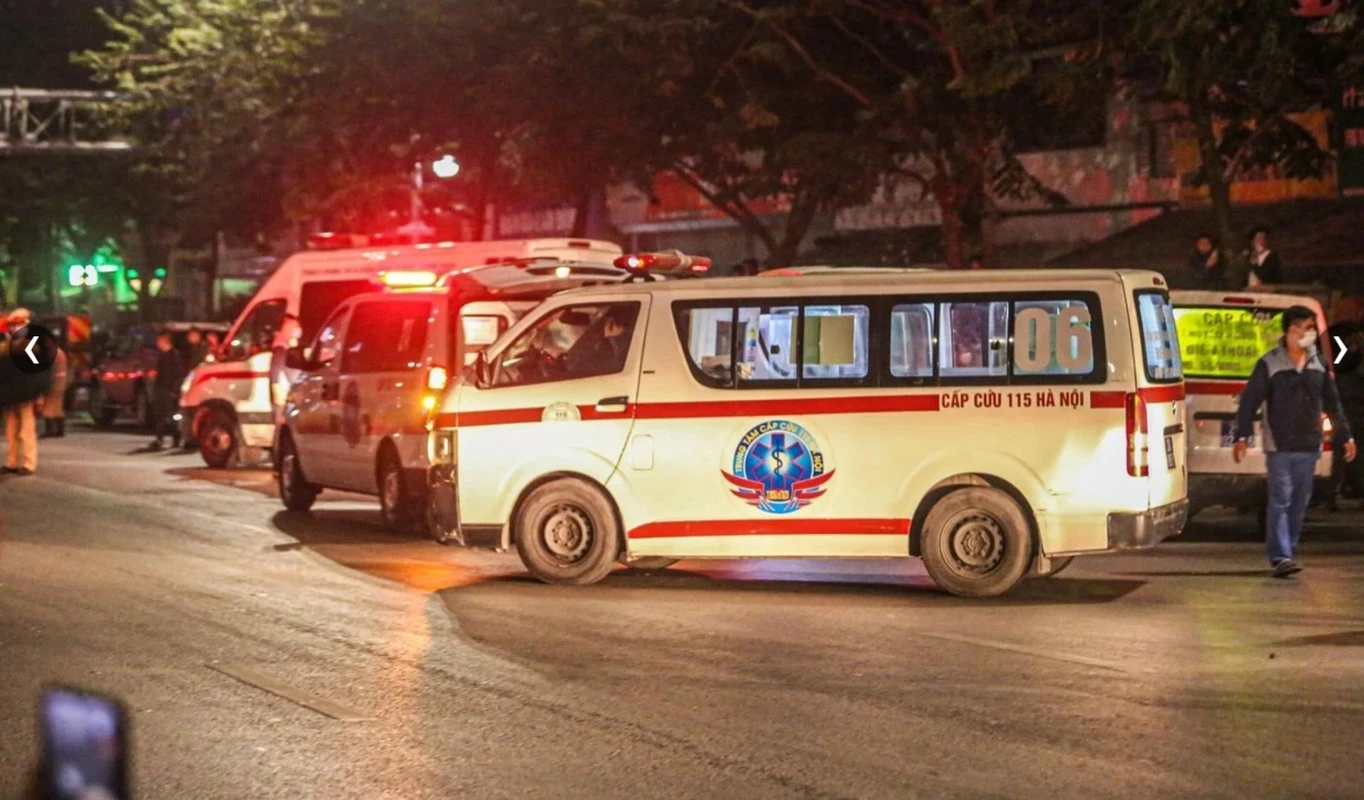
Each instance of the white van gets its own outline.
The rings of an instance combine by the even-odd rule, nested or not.
[[[583,286],[662,277],[598,264],[559,261],[547,274],[537,267],[497,265],[456,270],[438,279],[434,273],[404,271],[384,273],[381,280],[395,288],[358,295],[342,302],[322,326],[305,352],[302,374],[289,391],[274,449],[274,464],[282,503],[290,510],[308,511],[323,487],[379,496],[383,522],[400,530],[426,521],[427,455],[426,424],[451,374],[456,374],[525,313],[556,292]]]
[[[554,259],[610,265],[623,254],[619,246],[609,242],[584,239],[535,239],[457,243],[423,244],[387,247],[300,252],[286,259],[249,302],[212,360],[196,368],[184,383],[179,411],[184,441],[197,444],[206,463],[214,467],[231,467],[247,449],[252,461],[273,444],[275,423],[271,402],[270,369],[272,340],[286,314],[296,315],[302,330],[300,342],[311,341],[325,320],[341,302],[354,295],[375,290],[377,274],[386,271],[429,271],[441,275],[455,268],[536,259]],[[287,376],[291,380],[298,374],[291,370]]]
[[[836,274],[621,285],[565,292],[532,311],[480,357],[471,377],[448,391],[431,434],[431,523],[437,540],[503,550],[515,547],[531,573],[548,582],[579,584],[600,580],[619,561],[657,567],[681,558],[922,557],[933,580],[953,593],[980,597],[1006,592],[1026,574],[1054,574],[1074,556],[1155,544],[1182,531],[1187,509],[1183,385],[1175,327],[1164,280],[1152,271],[1023,271]]]
[[[1315,312],[1326,364],[1331,363],[1326,321],[1320,304],[1312,297],[1253,292],[1176,291],[1171,292],[1185,373],[1190,425],[1188,464],[1190,476],[1189,496],[1191,514],[1210,506],[1226,506],[1241,510],[1262,509],[1266,502],[1266,460],[1261,444],[1262,416],[1256,414],[1256,433],[1248,438],[1247,456],[1238,464],[1233,459],[1234,425],[1239,399],[1259,358],[1277,345],[1282,337],[1281,315],[1285,309],[1299,304]],[[1316,466],[1317,497],[1324,497],[1330,474],[1330,458],[1322,458]],[[1324,447],[1330,447],[1330,423],[1327,419]]]

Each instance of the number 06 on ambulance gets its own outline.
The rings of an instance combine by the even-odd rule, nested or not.
[[[620,563],[662,567],[682,558],[921,558],[930,577],[948,592],[969,596],[1001,595],[1025,578],[1053,575],[1077,556],[1151,546],[1181,531],[1187,514],[1183,381],[1176,330],[1164,279],[1147,271],[845,272],[830,270],[784,277],[628,284],[561,292],[524,317],[487,351],[474,375],[447,394],[433,437],[441,457],[432,474],[432,530],[444,542],[517,551],[532,574],[550,583],[581,584],[599,580]]]

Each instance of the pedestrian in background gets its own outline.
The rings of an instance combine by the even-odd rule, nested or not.
[[[186,368],[192,370],[204,361],[209,351],[208,344],[205,340],[201,331],[196,327],[190,329],[186,335]]]
[[[1312,491],[1316,464],[1322,449],[1322,414],[1328,414],[1336,430],[1341,430],[1345,439],[1343,451],[1347,461],[1353,461],[1356,449],[1335,383],[1317,351],[1318,333],[1314,311],[1302,306],[1293,306],[1283,311],[1281,323],[1284,334],[1278,346],[1260,358],[1242,395],[1237,412],[1233,459],[1237,464],[1244,459],[1255,415],[1265,406],[1262,440],[1267,466],[1266,544],[1273,577],[1285,578],[1302,570],[1294,558]]]
[[[301,335],[300,319],[294,314],[286,313],[274,335],[271,347],[271,358],[269,375],[271,399],[277,422],[282,419],[284,405],[289,389],[289,383],[285,372],[287,365],[289,351],[298,346]]]
[[[984,261],[982,256],[978,255],[972,255],[968,262],[968,269],[973,270],[979,270],[984,269]]]
[[[1355,497],[1364,500],[1364,463],[1345,461],[1343,431],[1333,429],[1333,442],[1332,497],[1329,506],[1335,510],[1335,493],[1347,488],[1352,490]],[[1358,369],[1335,376],[1343,410],[1351,431],[1364,431],[1364,374]],[[1364,328],[1348,337],[1347,345],[1352,351],[1364,347]]]
[[[164,437],[170,436],[174,447],[180,447],[180,430],[173,417],[178,408],[181,383],[187,373],[182,355],[174,346],[172,335],[169,331],[161,331],[156,342],[158,351],[155,380],[153,386],[153,401],[154,439],[149,448],[153,450],[162,450]]]
[[[3,410],[5,422],[7,450],[4,472],[9,474],[30,475],[36,471],[38,463],[36,422],[36,400],[27,400],[6,406]],[[31,315],[27,309],[17,308],[8,315],[6,322],[10,347],[16,346],[15,334],[30,323]]]
[[[1224,289],[1224,269],[1215,241],[1209,234],[1201,233],[1196,238],[1194,248],[1189,257],[1187,267],[1191,288],[1212,291]]]
[[[68,361],[64,346],[59,342],[51,369],[51,386],[46,394],[41,400],[41,410],[44,426],[42,438],[64,437],[65,408],[64,404],[68,373]]]
[[[1250,271],[1248,278],[1248,287],[1279,284],[1283,283],[1282,266],[1278,253],[1270,249],[1268,243],[1268,228],[1258,227],[1252,231],[1250,248],[1247,254]]]

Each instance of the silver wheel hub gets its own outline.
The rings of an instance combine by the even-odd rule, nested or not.
[[[231,445],[231,434],[226,430],[220,427],[216,427],[211,430],[207,440],[211,448],[218,452],[223,452],[228,450]]]
[[[551,555],[557,560],[567,564],[576,563],[588,552],[593,540],[593,531],[591,520],[581,510],[568,506],[559,506],[552,510],[542,528],[542,538]]]
[[[984,574],[993,571],[1004,558],[1005,538],[1003,529],[999,522],[992,517],[981,513],[972,513],[957,521],[949,538],[948,545],[950,560],[956,570],[965,574]]]

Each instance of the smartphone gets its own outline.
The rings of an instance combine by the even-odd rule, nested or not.
[[[40,699],[39,717],[43,798],[54,800],[129,800],[128,775],[128,720],[125,707],[115,699],[67,687],[48,687]]]

